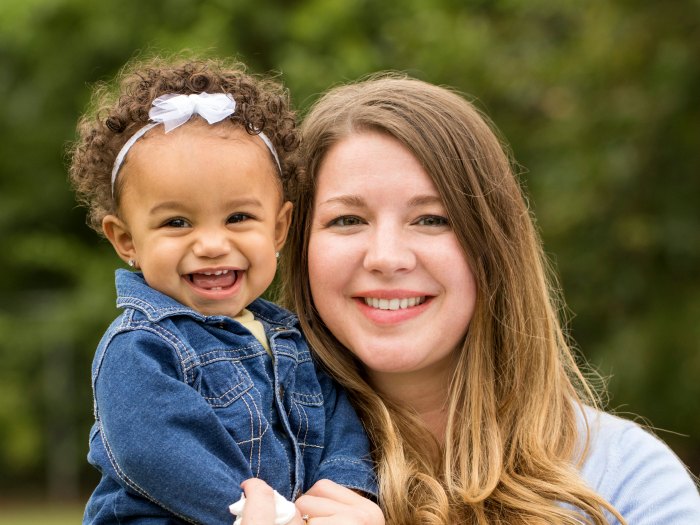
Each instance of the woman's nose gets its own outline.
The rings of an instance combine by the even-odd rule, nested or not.
[[[367,271],[384,274],[409,271],[415,267],[416,261],[416,256],[408,235],[398,226],[378,225],[373,228],[366,250],[364,258],[364,267]]]

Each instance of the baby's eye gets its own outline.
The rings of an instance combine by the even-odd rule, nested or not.
[[[362,220],[358,217],[354,216],[342,216],[331,220],[328,224],[328,226],[337,226],[341,227],[354,226],[362,224]]]
[[[176,228],[185,228],[190,226],[189,222],[185,219],[183,218],[173,218],[168,220],[163,224],[165,227]]]
[[[235,213],[228,217],[227,222],[228,223],[237,223],[245,221],[251,219],[251,216],[247,214],[243,213]]]
[[[426,216],[422,216],[414,223],[421,226],[448,226],[449,224],[447,218],[441,216],[433,215],[428,215]]]

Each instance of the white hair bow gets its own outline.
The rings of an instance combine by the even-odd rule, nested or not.
[[[155,99],[149,114],[150,119],[155,123],[163,123],[166,133],[178,127],[186,122],[194,115],[201,115],[210,125],[221,121],[235,112],[236,102],[230,94],[218,93],[212,94],[202,93],[186,95],[166,94]]]
[[[136,141],[142,137],[151,129],[158,125],[163,123],[165,134],[185,123],[194,115],[198,115],[205,119],[210,125],[221,121],[235,113],[236,103],[232,95],[225,93],[217,93],[211,94],[204,92],[203,93],[186,95],[180,94],[166,94],[155,99],[149,112],[150,122],[138,130],[124,145],[119,152],[114,163],[111,176],[112,193],[117,176],[127,154]],[[274,145],[264,133],[259,131],[258,135],[272,154],[278,168],[281,173],[281,166]]]

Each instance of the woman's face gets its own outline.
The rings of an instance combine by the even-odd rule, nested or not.
[[[416,158],[397,139],[374,132],[362,132],[347,137],[330,149],[322,163],[318,177],[309,247],[309,278],[314,302],[320,316],[336,338],[364,364],[375,386],[397,379],[397,373],[415,378],[428,373],[437,376],[453,367],[452,355],[462,342],[475,307],[476,287],[473,275],[458,241],[447,220],[444,206],[433,183]]]

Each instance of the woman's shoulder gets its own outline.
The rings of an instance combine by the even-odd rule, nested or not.
[[[664,442],[637,423],[611,414],[586,407],[580,415],[579,426],[583,437],[587,426],[589,430],[589,440],[581,468],[581,474],[588,484],[607,500],[631,523],[640,524],[651,523],[700,524],[700,496],[691,475],[681,461]]]

